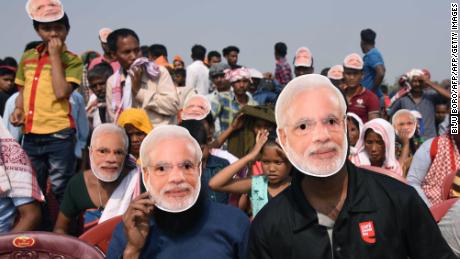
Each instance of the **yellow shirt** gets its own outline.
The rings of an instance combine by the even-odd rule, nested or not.
[[[26,51],[21,58],[16,76],[15,82],[19,87],[23,87],[23,91],[25,120],[24,133],[45,134],[49,134],[57,132],[66,128],[75,128],[74,121],[71,115],[71,106],[68,99],[61,100],[57,100],[52,86],[51,69],[51,65],[48,52],[41,54],[45,45],[42,44],[36,48]],[[83,66],[81,59],[76,55],[64,49],[61,55],[62,62],[64,67],[65,78],[67,82],[79,85],[81,81]]]

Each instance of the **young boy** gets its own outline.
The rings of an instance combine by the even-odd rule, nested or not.
[[[48,176],[50,177],[52,190],[59,203],[62,200],[67,183],[74,173],[75,159],[74,151],[75,141],[75,123],[71,113],[69,98],[75,88],[79,87],[83,68],[82,62],[79,57],[66,49],[65,43],[70,27],[68,16],[65,14],[55,20],[44,22],[33,20],[33,27],[44,43],[25,52],[21,59],[16,76],[15,82],[19,89],[19,93],[14,111],[11,116],[11,123],[16,126],[23,125],[24,138],[23,147],[30,158],[37,175],[40,187],[45,193]]]
[[[104,123],[108,121],[108,117],[106,103],[106,83],[108,78],[114,73],[113,68],[111,65],[105,62],[101,62],[88,71],[88,76],[89,88],[91,89],[92,93],[89,98],[89,100],[86,109],[90,123],[92,129],[96,128],[99,124]]]

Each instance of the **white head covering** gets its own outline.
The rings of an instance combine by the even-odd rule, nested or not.
[[[357,114],[350,112],[348,112],[347,115],[347,117],[351,117],[358,122],[358,126],[359,134],[361,137],[362,130],[364,125],[361,119]],[[350,155],[354,155],[357,154],[357,147],[359,142],[359,138],[358,141],[355,146],[351,146],[350,144]]]
[[[177,138],[187,139],[193,146],[196,152],[195,157],[196,161],[201,161],[202,155],[201,147],[198,143],[190,134],[188,130],[182,127],[174,125],[161,125],[154,128],[144,139],[141,145],[140,150],[140,156],[142,171],[144,171],[144,169],[149,163],[149,154],[153,148],[158,149],[162,147],[156,147],[160,141],[168,139],[179,139]],[[185,211],[189,209],[195,204],[198,199],[201,187],[201,166],[199,166],[200,169],[198,177],[194,195],[193,200],[188,206],[181,209],[176,209],[168,208],[161,206],[156,200],[155,206],[164,211],[175,213],[179,213]],[[145,187],[150,194],[153,199],[151,187],[144,177],[144,172],[142,174],[142,180]],[[152,175],[151,177],[156,177]]]
[[[351,157],[351,161],[357,166],[366,165],[371,165],[370,162],[369,157],[365,149],[365,135],[367,130],[371,129],[381,137],[385,144],[385,160],[382,167],[386,169],[390,170],[399,175],[402,175],[402,170],[398,161],[395,155],[395,133],[393,128],[391,124],[385,120],[380,118],[376,118],[365,123],[363,128],[361,132],[360,138],[357,144],[357,154]]]

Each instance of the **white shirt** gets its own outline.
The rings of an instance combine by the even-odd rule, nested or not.
[[[199,60],[196,60],[186,68],[186,85],[189,86],[193,87],[198,93],[198,94],[205,95],[209,94],[210,81],[209,80],[209,69],[205,66],[203,62]]]

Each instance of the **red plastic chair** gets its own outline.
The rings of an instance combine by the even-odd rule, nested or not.
[[[438,222],[444,217],[447,212],[455,202],[457,202],[459,198],[452,198],[454,199],[449,199],[442,202],[438,204],[431,207],[430,206],[430,210],[436,222]]]
[[[370,171],[371,171],[389,176],[395,179],[401,181],[399,182],[407,183],[407,181],[404,177],[393,172],[389,170],[383,168],[371,166],[364,165],[359,167]]]
[[[75,259],[80,258],[84,255],[85,258],[103,259],[104,255],[94,247],[74,237],[50,232],[31,231],[27,232],[11,233],[0,235],[0,258],[29,258],[33,259],[37,258],[64,258]]]
[[[79,237],[80,240],[84,241],[89,244],[95,246],[105,254],[106,254],[111,240],[112,234],[117,224],[122,221],[122,216],[117,216],[112,218],[97,225],[86,232]]]

